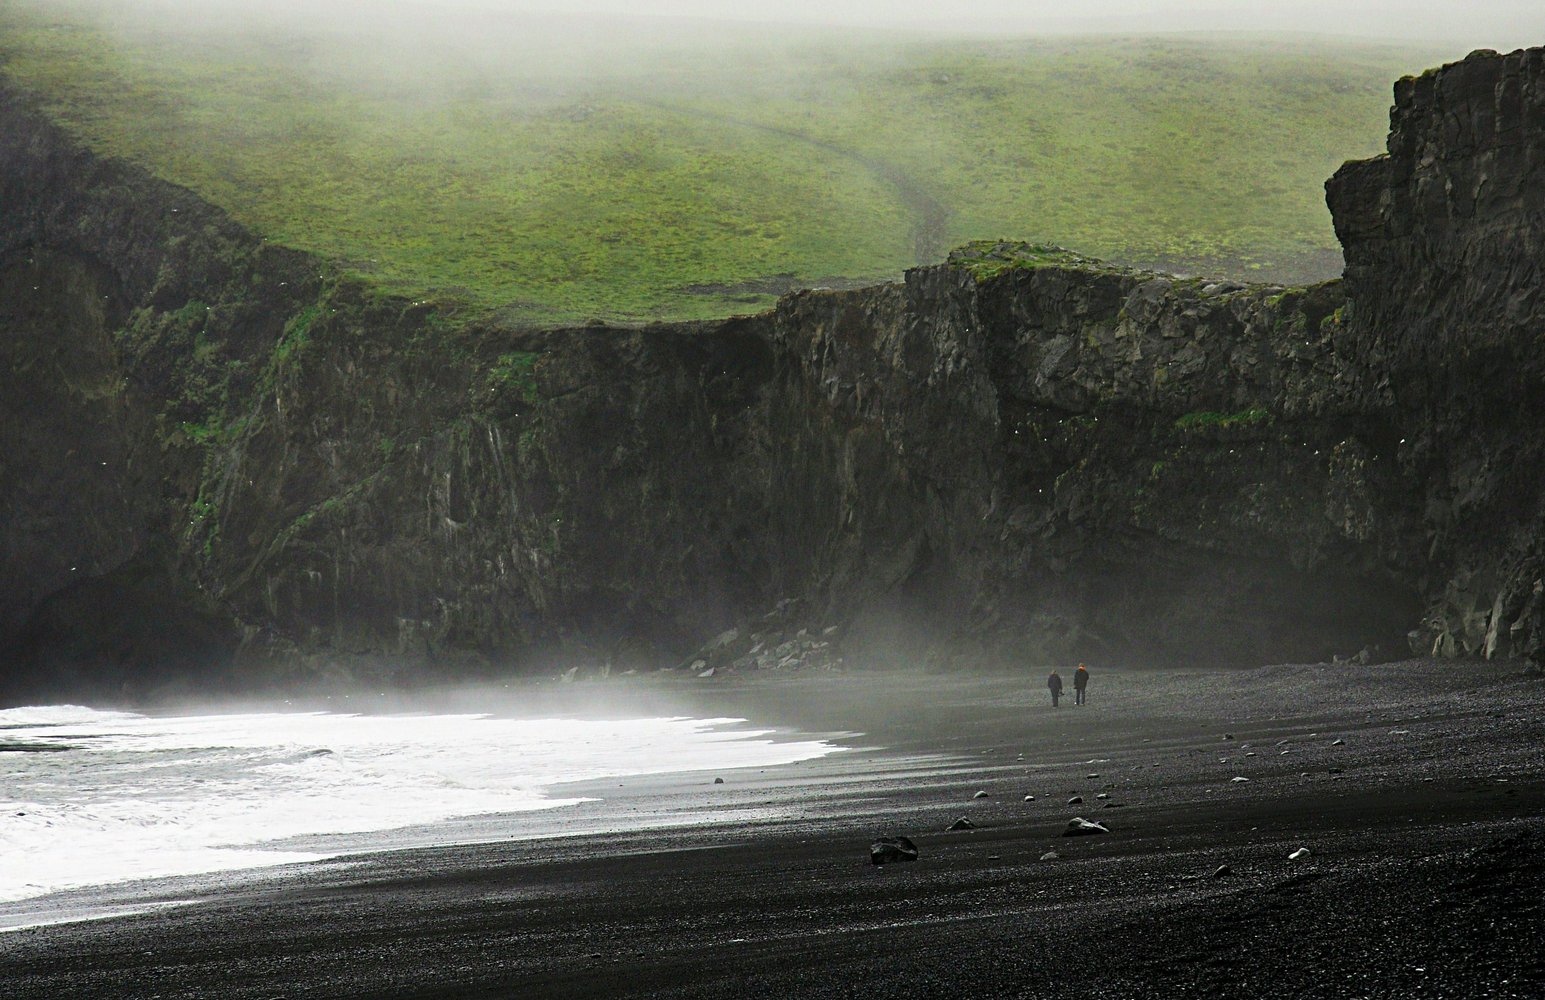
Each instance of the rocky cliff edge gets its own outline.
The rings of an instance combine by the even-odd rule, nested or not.
[[[1348,264],[1344,281],[1306,288],[1240,285],[1115,268],[1056,247],[977,242],[891,286],[788,295],[771,313],[711,323],[515,331],[461,317],[454,301],[409,302],[379,295],[306,256],[265,244],[189,193],[81,149],[17,93],[0,93],[0,351],[0,639],[6,651],[5,697],[83,688],[120,694],[275,682],[405,682],[491,672],[640,667],[686,661],[705,636],[741,626],[702,656],[730,669],[834,659],[926,659],[953,666],[1060,661],[1230,663],[1423,653],[1541,658],[1545,555],[1545,349],[1541,294],[1545,55],[1482,53],[1396,85],[1389,156],[1345,166],[1326,186]]]

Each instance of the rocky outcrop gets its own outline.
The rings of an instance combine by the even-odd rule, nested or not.
[[[739,629],[703,651],[703,669],[923,658],[956,665],[1061,661],[1228,663],[1402,653],[1408,640],[1441,654],[1540,655],[1542,498],[1541,217],[1541,54],[1480,55],[1398,86],[1390,157],[1343,168],[1327,187],[1348,260],[1345,281],[1300,289],[1198,281],[1103,265],[1054,247],[976,243],[892,286],[791,294],[764,316],[630,329],[511,330],[461,318],[454,304],[382,297],[305,256],[267,245],[185,191],[79,149],[14,93],[0,98],[0,353],[1,633],[10,695],[93,682],[110,689],[325,678],[411,681],[472,672],[686,664],[705,637]]]
[[[196,508],[210,414],[252,386],[252,378],[294,302],[312,293],[317,265],[303,255],[264,244],[185,190],[157,182],[132,166],[92,155],[71,143],[15,94],[0,92],[0,332],[0,653],[7,665],[0,688],[24,690],[41,674],[59,688],[132,688],[169,672],[193,674],[229,662],[240,638],[228,610],[197,587],[196,552],[187,547],[190,508]]]
[[[910,838],[902,837],[881,837],[874,841],[870,848],[872,864],[877,865],[915,861],[918,859],[918,850]]]
[[[916,650],[945,635],[956,659],[1003,662],[1142,656],[1149,661],[1234,662],[1327,655],[1396,636],[1420,606],[1392,551],[1401,547],[1405,515],[1383,416],[1355,387],[1366,381],[1356,359],[1340,351],[1342,294],[1336,285],[1298,290],[1188,281],[1104,267],[1059,253],[1001,245],[969,248],[946,266],[911,272],[904,284],[858,293],[807,293],[786,299],[774,313],[772,338],[794,374],[769,402],[769,424],[803,452],[770,505],[775,523],[805,503],[806,547],[828,554],[802,592],[823,596],[827,618],[853,614],[849,645]]]
[[[1421,559],[1411,564],[1429,609],[1413,639],[1416,648],[1442,654],[1545,656],[1541,593],[1545,576],[1545,341],[1545,49],[1528,49],[1504,56],[1488,52],[1396,84],[1387,156],[1343,167],[1327,184],[1328,198],[1345,251],[1349,336],[1370,369],[1378,372],[1401,438],[1397,455],[1422,511],[1419,539]]]

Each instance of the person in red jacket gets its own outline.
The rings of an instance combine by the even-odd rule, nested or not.
[[[1059,673],[1054,668],[1048,679],[1047,683],[1051,696],[1053,706],[1057,707],[1059,698],[1063,687],[1063,683]]]
[[[1087,669],[1084,664],[1080,663],[1074,675],[1075,704],[1081,705],[1086,703],[1086,689],[1088,684],[1089,676]]]

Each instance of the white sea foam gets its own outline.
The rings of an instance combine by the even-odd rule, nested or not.
[[[0,766],[0,902],[29,898],[71,887],[316,860],[324,855],[265,849],[263,845],[297,835],[375,832],[464,816],[560,807],[582,800],[547,797],[546,789],[560,782],[639,774],[772,765],[817,757],[838,749],[822,741],[770,740],[771,731],[736,728],[737,719],[513,720],[481,715],[353,715],[315,712],[163,717],[96,711],[75,705],[0,710]]]

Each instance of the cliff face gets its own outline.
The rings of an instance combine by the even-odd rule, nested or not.
[[[225,390],[226,364],[234,394],[251,387],[244,365],[268,351],[288,309],[289,288],[301,292],[316,268],[305,256],[265,246],[186,191],[155,182],[133,167],[97,158],[75,147],[13,95],[0,91],[0,355],[0,652],[9,667],[0,687],[23,689],[40,676],[57,687],[128,686],[171,670],[194,672],[228,660],[239,639],[227,610],[198,589],[186,537],[188,508],[198,488],[205,451],[192,433]]]
[[[1545,655],[1540,603],[1545,561],[1545,295],[1545,50],[1530,49],[1503,56],[1487,52],[1396,85],[1388,157],[1347,165],[1327,183],[1328,198],[1347,260],[1348,327],[1369,367],[1379,372],[1404,440],[1397,455],[1419,497],[1421,561],[1412,564],[1429,607],[1416,644],[1443,654]]]
[[[1346,281],[1299,290],[1186,280],[1105,266],[1056,249],[979,243],[890,287],[792,294],[769,314],[706,324],[516,332],[458,322],[450,305],[379,298],[303,256],[265,245],[186,192],[78,150],[14,94],[0,99],[0,352],[1,639],[13,668],[0,686],[14,693],[95,683],[112,689],[319,674],[424,676],[583,662],[656,663],[683,655],[706,635],[781,604],[786,624],[843,625],[848,654],[992,661],[1246,662],[1403,652],[1408,641],[1446,654],[1541,655],[1542,532],[1541,163],[1545,62],[1536,52],[1479,56],[1398,86],[1390,157],[1345,167],[1327,187],[1348,260]]]
[[[774,340],[800,376],[771,406],[780,438],[829,440],[836,454],[798,464],[809,480],[790,479],[800,493],[833,492],[820,506],[833,516],[813,542],[831,555],[814,587],[839,614],[856,591],[871,587],[870,611],[901,602],[887,628],[906,621],[993,661],[1061,661],[1078,656],[1188,662],[1246,662],[1348,653],[1396,638],[1418,611],[1417,594],[1402,572],[1405,507],[1385,415],[1354,389],[1366,375],[1340,348],[1342,295],[1337,285],[1294,291],[1186,281],[1084,265],[1058,254],[1046,263],[1019,247],[984,248],[989,257],[911,273],[904,286],[854,294],[795,296],[774,313]],[[800,428],[799,415],[815,412],[826,426]]]

